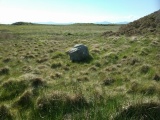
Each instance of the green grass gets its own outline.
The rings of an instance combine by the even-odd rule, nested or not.
[[[58,26],[40,25],[24,25],[20,26],[6,25],[0,25],[0,119],[31,119],[35,120],[40,119],[55,119],[59,120],[64,119],[74,119],[78,120],[85,119],[92,119],[96,120],[109,119],[159,119],[160,100],[160,65],[159,61],[160,55],[160,43],[159,36],[132,36],[134,37],[116,36],[106,37],[102,36],[103,32],[110,31],[117,31],[120,26],[107,26],[87,24],[85,25],[77,24],[75,25]],[[92,59],[78,63],[70,61],[69,57],[66,53],[67,50],[79,43],[85,44],[88,48]],[[145,112],[144,109],[148,109]]]

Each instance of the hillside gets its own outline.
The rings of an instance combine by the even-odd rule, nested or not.
[[[121,26],[119,30],[119,32],[122,36],[123,34],[128,35],[137,35],[152,34],[156,34],[160,33],[160,10],[157,11],[151,14],[141,18],[126,25]]]

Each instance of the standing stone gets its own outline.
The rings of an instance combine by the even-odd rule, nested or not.
[[[86,46],[82,44],[77,44],[67,52],[69,54],[70,58],[71,61],[74,62],[78,62],[83,61],[89,58],[90,57],[89,52],[87,46]]]

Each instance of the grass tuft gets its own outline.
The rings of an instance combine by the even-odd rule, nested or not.
[[[153,80],[160,81],[160,75],[159,74],[155,74]]]
[[[18,99],[15,103],[15,105],[20,106],[23,108],[25,108],[31,106],[32,102],[32,100],[33,94],[29,91],[25,91]]]
[[[53,79],[60,78],[62,77],[62,73],[58,72],[54,73],[56,74],[51,74],[51,76],[49,76]]]
[[[39,77],[35,78],[34,78],[30,80],[31,82],[31,86],[36,88],[40,86],[43,86],[44,84],[44,82],[42,78],[37,78]]]
[[[143,120],[141,119],[146,120],[159,120],[160,118],[160,103],[151,102],[149,103],[140,103],[133,105],[131,105],[126,108],[119,113],[114,119],[115,120],[123,120],[121,119],[130,120]]]
[[[143,73],[146,74],[150,69],[150,65],[146,65],[146,64],[142,66],[140,70],[142,74]]]
[[[0,105],[0,120],[13,120],[12,114],[11,113],[9,109],[6,105]]]
[[[23,81],[13,80],[9,80],[7,81],[2,83],[2,89],[0,93],[0,100],[12,99],[16,97],[21,93],[23,93],[26,88],[27,88],[27,84]]]
[[[53,64],[52,62],[51,68],[55,69],[56,68],[62,67],[62,63],[60,62],[54,62]]]
[[[80,76],[82,77],[78,77],[77,80],[79,82],[85,82],[89,81],[89,78],[86,76]]]
[[[4,68],[0,68],[0,75],[4,75],[9,74],[10,69],[8,68],[10,67],[2,67]]]
[[[103,80],[103,85],[108,86],[108,85],[112,85],[115,81],[115,79],[111,78],[107,78]]]

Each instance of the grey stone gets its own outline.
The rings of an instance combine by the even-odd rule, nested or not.
[[[83,61],[89,58],[90,57],[88,49],[88,47],[82,44],[77,44],[67,52],[69,54],[70,58],[70,60],[74,62],[78,62]]]

